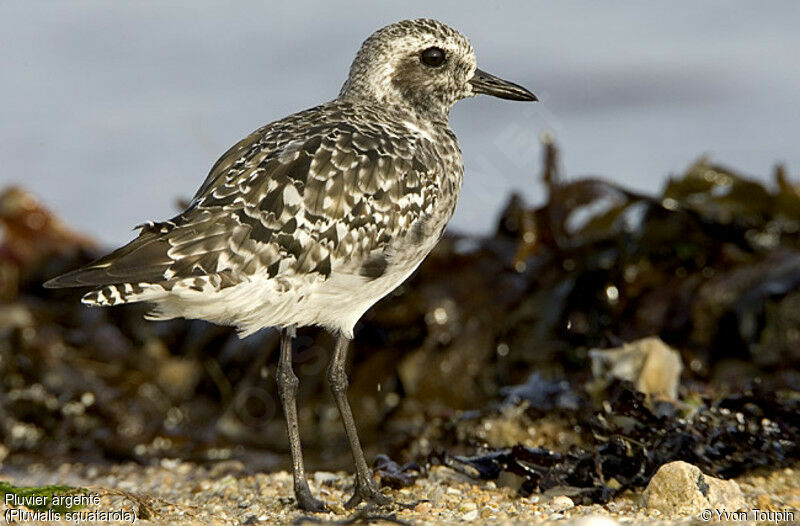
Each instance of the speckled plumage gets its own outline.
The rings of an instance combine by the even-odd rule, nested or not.
[[[476,68],[471,48],[463,36],[436,21],[420,20],[392,25],[375,33],[363,45],[352,65],[350,74],[337,99],[264,126],[235,145],[219,159],[185,211],[170,220],[142,225],[139,238],[88,266],[54,280],[50,285],[96,285],[82,300],[88,305],[103,306],[138,301],[155,303],[150,319],[165,319],[182,316],[236,326],[243,337],[266,326],[317,325],[351,336],[354,323],[369,307],[405,280],[435,245],[454,210],[463,174],[460,150],[446,119],[453,102],[471,94],[467,82]],[[468,59],[454,65],[453,75],[462,81],[461,91],[451,84],[439,85],[427,78],[416,84],[417,50],[426,40]],[[412,55],[413,66],[407,63],[405,49]]]
[[[150,319],[195,318],[235,326],[243,337],[269,325],[283,328],[276,376],[292,454],[294,487],[298,507],[310,511],[325,511],[325,504],[312,495],[305,475],[296,405],[298,380],[292,369],[292,343],[296,326],[319,325],[336,334],[336,343],[326,374],[347,435],[356,469],[353,497],[344,505],[349,508],[363,501],[380,507],[392,502],[376,488],[363,453],[346,392],[347,349],[356,322],[369,307],[404,281],[434,247],[454,211],[463,176],[461,153],[447,119],[452,105],[460,99],[482,93],[515,100],[537,100],[528,90],[476,69],[474,53],[465,37],[438,21],[421,19],[399,22],[377,31],[363,43],[337,99],[261,127],[233,147],[219,159],[185,211],[168,221],[142,224],[139,236],[125,246],[87,266],[49,281],[46,287],[97,286],[83,298],[84,303],[98,307],[145,300],[154,304]]]

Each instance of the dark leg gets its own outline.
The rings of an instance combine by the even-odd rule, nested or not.
[[[282,330],[280,356],[277,371],[277,383],[286,421],[293,465],[294,489],[298,507],[306,511],[321,512],[326,510],[324,503],[312,496],[305,474],[299,431],[296,401],[299,381],[293,371],[292,364],[292,342],[295,335],[295,328],[293,326]]]
[[[327,371],[327,375],[335,401],[338,407],[353,456],[356,471],[355,480],[355,493],[345,504],[345,508],[351,508],[363,501],[373,505],[385,506],[392,502],[390,498],[382,494],[374,484],[371,471],[368,467],[361,447],[351,409],[346,394],[349,383],[345,369],[348,346],[351,340],[341,335],[337,338],[334,354],[331,360]]]

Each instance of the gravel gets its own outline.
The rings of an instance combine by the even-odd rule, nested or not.
[[[2,471],[3,478],[16,485],[68,484],[87,488],[101,497],[100,511],[132,510],[141,524],[235,525],[319,521],[343,521],[356,518],[378,522],[393,520],[413,524],[476,522],[496,524],[527,522],[541,524],[553,523],[590,526],[621,524],[680,524],[697,518],[667,514],[645,507],[641,493],[627,492],[605,505],[576,506],[567,495],[536,495],[523,499],[510,487],[468,479],[444,467],[434,467],[412,487],[395,490],[384,489],[397,501],[417,504],[411,508],[368,513],[345,510],[342,505],[351,492],[352,476],[345,473],[318,472],[310,476],[311,489],[329,505],[330,513],[310,516],[293,507],[291,474],[285,471],[269,473],[250,473],[242,462],[229,461],[210,466],[166,459],[153,466],[126,464],[107,466],[64,464],[55,470],[38,463],[19,469],[6,466]],[[744,494],[747,509],[758,507],[763,510],[792,511],[796,519],[800,518],[800,470],[788,468],[769,472],[761,472],[736,479]],[[8,507],[0,503],[3,513]]]

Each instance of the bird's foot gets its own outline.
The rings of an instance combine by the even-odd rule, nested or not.
[[[395,503],[389,496],[383,495],[371,480],[364,481],[357,476],[355,486],[355,490],[353,495],[344,505],[346,509],[351,509],[364,501],[369,508],[379,507],[377,508],[387,507]]]
[[[323,502],[312,495],[308,486],[295,488],[295,495],[298,508],[305,511],[319,513],[328,511],[327,508]]]

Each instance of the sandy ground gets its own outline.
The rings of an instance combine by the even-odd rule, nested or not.
[[[86,506],[81,512],[128,512],[122,520],[85,520],[99,517],[86,515],[77,522],[97,524],[123,524],[135,517],[135,523],[152,524],[227,525],[320,522],[324,523],[381,522],[399,522],[411,524],[474,522],[498,524],[515,523],[603,525],[618,523],[641,524],[703,523],[698,517],[667,517],[656,511],[641,507],[639,493],[627,493],[605,505],[575,506],[569,498],[561,496],[545,496],[519,497],[511,487],[493,482],[475,482],[443,467],[435,467],[412,487],[399,490],[383,489],[398,501],[409,503],[420,501],[413,508],[374,512],[344,510],[342,504],[349,495],[352,477],[344,473],[315,472],[310,481],[313,491],[330,506],[330,513],[310,516],[293,508],[291,475],[284,471],[267,474],[248,474],[244,465],[236,461],[225,462],[209,467],[165,459],[159,465],[147,467],[131,464],[104,467],[64,464],[54,471],[42,465],[32,465],[23,470],[3,469],[2,478],[16,485],[69,484],[88,488],[99,497],[99,504]],[[776,511],[792,511],[800,521],[800,466],[753,474],[737,479],[751,508]],[[19,524],[50,524],[45,521],[29,521],[19,520]],[[7,524],[9,506],[3,503],[1,507]]]

